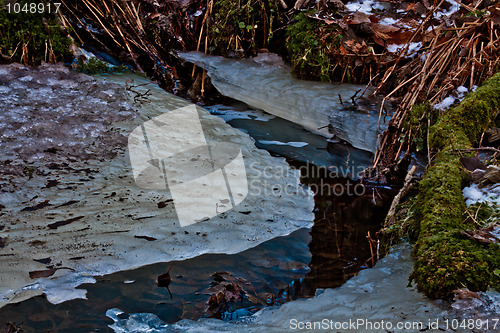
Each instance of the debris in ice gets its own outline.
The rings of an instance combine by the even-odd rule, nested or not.
[[[157,333],[178,332],[286,332],[294,331],[290,324],[292,319],[302,322],[321,322],[325,317],[338,322],[348,322],[354,318],[368,318],[372,321],[382,321],[428,322],[430,318],[447,317],[446,313],[433,302],[419,293],[414,286],[408,287],[408,277],[414,267],[411,258],[411,247],[406,244],[397,246],[391,250],[390,254],[378,262],[374,268],[361,271],[358,275],[352,278],[339,288],[328,289],[312,298],[289,302],[279,307],[271,307],[262,309],[253,316],[228,322],[219,320],[204,318],[194,321],[185,319],[173,324],[166,324],[160,321],[156,315],[148,313],[124,314],[120,309],[110,309],[105,314],[115,322],[109,327],[118,333],[139,332],[153,332]],[[335,329],[329,330],[324,331],[340,331]]]
[[[490,185],[479,189],[478,184],[473,184],[463,189],[463,195],[466,200],[466,205],[472,205],[478,203],[491,203],[500,206],[500,183]]]
[[[308,145],[308,143],[304,142],[287,142],[273,141],[263,140],[259,140],[260,143],[266,145],[281,145],[286,146],[284,145],[291,146],[297,148],[303,147]]]

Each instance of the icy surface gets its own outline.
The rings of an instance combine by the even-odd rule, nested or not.
[[[263,309],[253,316],[237,321],[228,322],[212,319],[201,319],[197,321],[183,320],[174,324],[165,324],[155,315],[146,313],[124,314],[120,309],[109,309],[106,315],[115,321],[110,327],[116,332],[142,332],[147,331],[160,333],[167,332],[288,332],[292,331],[309,332],[327,331],[332,332],[410,332],[427,331],[432,332],[447,331],[443,320],[464,319],[482,319],[495,318],[499,305],[499,293],[490,291],[480,294],[486,304],[477,305],[466,314],[458,312],[448,303],[434,302],[419,294],[414,286],[408,288],[408,277],[414,267],[411,258],[411,246],[401,245],[393,249],[387,257],[379,261],[374,268],[362,271],[356,276],[337,289],[328,289],[313,298],[289,302],[280,307]],[[370,329],[365,326],[360,326],[355,329],[293,329],[293,323],[321,322],[325,320],[340,323],[360,319],[373,322],[390,322],[395,326],[391,329]],[[414,329],[396,329],[397,323],[419,323]],[[431,328],[428,323],[437,321],[437,325]],[[459,328],[456,332],[471,332]]]
[[[190,258],[205,253],[236,253],[273,238],[312,224],[314,204],[311,191],[300,184],[298,171],[290,169],[284,159],[273,157],[266,151],[256,148],[251,138],[201,108],[197,109],[207,140],[235,143],[241,148],[251,189],[247,198],[235,209],[200,223],[181,228],[168,191],[146,190],[137,187],[133,179],[126,143],[128,134],[140,124],[164,113],[191,104],[165,92],[145,78],[129,73],[98,78],[70,72],[64,67],[47,65],[34,70],[17,65],[0,66],[2,76],[0,98],[0,166],[0,235],[3,244],[0,248],[0,306],[45,293],[51,302],[58,303],[69,299],[85,297],[85,290],[74,289],[78,285],[95,281],[93,277],[161,262]],[[132,97],[125,89],[126,81],[145,85],[134,89],[144,92],[151,90],[146,102],[134,104]],[[52,276],[31,278],[29,272],[48,270],[53,267],[61,267]],[[33,75],[31,80],[18,80]]]
[[[224,95],[243,102],[251,106],[300,125],[314,133],[318,133],[327,137],[335,136],[350,143],[354,147],[375,153],[378,131],[379,108],[377,104],[380,100],[372,96],[368,100],[358,99],[356,108],[350,102],[352,97],[357,91],[362,92],[366,86],[345,84],[339,85],[301,80],[292,77],[290,68],[283,65],[273,58],[266,62],[249,59],[234,60],[216,56],[208,56],[198,52],[178,53],[181,58],[206,69],[213,85]],[[381,126],[382,132],[386,127],[390,117],[382,117]],[[365,97],[369,95],[372,90],[368,89],[365,93]]]

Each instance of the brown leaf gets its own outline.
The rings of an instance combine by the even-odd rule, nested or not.
[[[488,166],[488,167],[484,176],[484,178],[494,183],[499,183],[500,181],[500,168],[492,165]]]
[[[476,157],[460,157],[460,162],[464,168],[471,172],[477,169],[486,170],[486,167],[483,162]]]
[[[351,15],[346,18],[346,22],[349,24],[352,24],[357,25],[363,23],[371,23],[370,19],[368,15],[362,12],[355,12],[355,13]]]
[[[34,279],[44,277],[48,277],[53,275],[57,270],[62,269],[67,269],[73,271],[74,271],[74,269],[67,267],[59,267],[55,268],[51,268],[46,270],[42,270],[29,272],[29,275],[31,279]]]
[[[390,25],[386,25],[377,23],[373,23],[372,26],[373,30],[377,32],[388,33],[395,33],[400,31],[401,29],[397,27]]]
[[[59,268],[51,268],[53,269],[41,270],[37,271],[33,271],[29,272],[29,276],[31,279],[35,279],[45,277],[49,277],[53,275],[58,269]]]

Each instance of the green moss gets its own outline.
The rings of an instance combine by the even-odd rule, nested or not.
[[[316,79],[318,78],[323,81],[328,81],[337,62],[330,54],[330,48],[339,48],[342,37],[336,25],[329,25],[309,18],[303,12],[294,17],[295,22],[287,27],[287,32],[288,36],[286,44],[294,71],[300,78]],[[346,75],[350,75],[349,70]]]
[[[495,119],[500,108],[500,74],[498,73],[488,80],[473,93],[469,94],[458,106],[449,110],[441,117],[436,125],[431,128],[430,139],[431,146],[436,149],[452,149],[457,146],[465,147],[470,145],[470,142],[474,142]]]
[[[242,55],[255,49],[267,47],[269,40],[273,37],[272,32],[281,23],[282,15],[280,15],[281,7],[279,0],[245,0],[236,2],[229,0],[215,0],[213,4],[211,22],[208,35],[209,43],[208,51],[211,53],[226,55],[230,52],[239,51]]]
[[[97,58],[90,58],[87,62],[82,58],[78,58],[76,65],[76,70],[88,74],[110,73],[123,72],[130,69],[126,66],[112,66],[108,63],[101,60]]]
[[[23,62],[27,64],[34,65],[40,64],[41,61],[47,61],[51,60],[51,53],[55,61],[62,61],[71,59],[72,55],[69,49],[72,41],[68,36],[68,32],[61,28],[57,19],[54,13],[50,13],[46,10],[42,13],[29,13],[24,12],[16,13],[8,13],[0,0],[0,51],[3,55],[4,60],[9,59],[14,62]],[[19,3],[21,9],[26,4],[33,3],[38,5],[42,1],[22,0]],[[22,57],[23,53],[23,44],[24,46],[24,57]]]
[[[484,83],[476,92],[469,95],[460,105],[447,111],[430,130],[430,146],[439,151],[428,171],[419,185],[419,192],[414,201],[415,212],[412,220],[418,224],[419,237],[414,249],[415,267],[412,277],[417,283],[419,289],[426,295],[432,298],[449,297],[454,289],[466,287],[472,290],[485,290],[488,286],[499,289],[500,285],[499,277],[494,274],[494,268],[500,267],[500,248],[499,244],[482,245],[471,240],[460,234],[461,230],[474,229],[479,226],[463,212],[467,210],[462,193],[462,188],[469,178],[468,173],[461,166],[458,155],[454,154],[449,150],[471,148],[471,142],[481,135],[495,117],[500,104],[500,72]]]
[[[416,258],[415,267],[412,276],[421,291],[432,298],[449,297],[454,289],[467,288],[471,290],[485,290],[490,287],[500,290],[500,278],[494,274],[494,269],[500,266],[500,248],[499,244],[482,245],[468,239],[454,231],[443,231],[427,237],[421,237],[415,254]]]

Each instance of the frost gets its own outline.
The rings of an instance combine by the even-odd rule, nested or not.
[[[378,22],[381,24],[388,25],[393,25],[397,23],[399,21],[389,17],[387,17]]]

